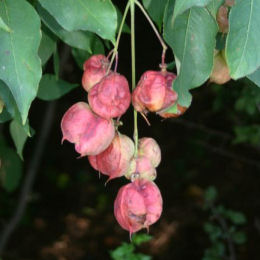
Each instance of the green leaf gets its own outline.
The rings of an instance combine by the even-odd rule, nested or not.
[[[219,8],[224,2],[224,0],[212,0],[207,6],[207,8],[214,18],[216,18],[217,13]]]
[[[159,0],[161,1],[155,0],[143,0],[143,4],[144,6],[147,10],[152,19],[153,19],[159,28],[159,30],[161,30],[163,19],[164,13],[168,0]]]
[[[232,238],[235,243],[240,245],[245,243],[247,239],[246,234],[244,232],[238,231],[232,234]]]
[[[132,243],[134,243],[136,245],[141,245],[143,243],[150,241],[152,238],[153,237],[147,234],[136,234],[134,235],[133,235],[132,239]]]
[[[191,95],[189,92],[190,89],[197,87],[204,83],[210,75],[213,65],[213,55],[216,42],[215,38],[217,31],[217,26],[215,21],[208,11],[204,8],[194,7],[177,17],[173,24],[173,10],[174,6],[170,1],[166,10],[164,24],[164,38],[173,50],[175,57],[178,75],[174,82],[173,87],[178,94],[178,104],[184,107],[189,107],[192,99]]]
[[[248,143],[254,145],[258,145],[260,141],[260,125],[251,125],[247,126],[237,126],[234,128],[235,134],[236,135],[234,140],[233,141],[234,144],[244,143]]]
[[[21,114],[23,123],[25,123],[32,100],[36,97],[39,81],[41,77],[41,63],[37,53],[41,38],[40,27],[40,20],[34,8],[25,0],[16,1],[10,0],[4,0],[0,2],[0,15],[11,30],[10,33],[0,30],[0,43],[1,41],[0,50],[0,78],[4,81],[11,91],[17,104],[19,110]]]
[[[39,98],[43,100],[48,101],[54,100],[59,98],[66,94],[78,86],[77,84],[72,84],[62,80],[58,79],[56,79],[56,76],[51,74],[44,74],[40,82],[39,90],[37,96]]]
[[[49,59],[53,53],[55,49],[56,45],[56,40],[54,36],[49,30],[48,28],[43,25],[42,26],[42,37],[38,52],[40,58],[42,63],[42,66],[44,66]]]
[[[57,80],[59,77],[60,69],[60,65],[59,54],[56,46],[54,53],[53,59],[54,73],[56,77]]]
[[[104,54],[105,52],[103,44],[101,40],[97,37],[95,37],[91,47],[92,51],[92,53],[90,53],[86,51],[80,49],[74,48],[72,48],[72,54],[77,64],[82,71],[83,69],[83,65],[86,60],[93,54]]]
[[[111,40],[114,44],[115,40],[115,36],[117,25],[117,17],[116,10],[110,0],[104,0],[100,1],[94,0],[61,0],[57,1],[49,0],[39,0],[40,4],[51,14],[64,29],[68,31],[85,30],[93,32],[97,34],[104,39]]]
[[[240,212],[237,212],[232,210],[228,210],[225,214],[234,224],[238,225],[242,225],[246,223],[246,218],[244,214]]]
[[[175,18],[180,15],[190,8],[192,8],[194,6],[203,7],[210,3],[213,0],[184,0],[186,1],[180,0],[175,0],[175,5],[173,13],[173,19],[177,19]]]
[[[0,172],[0,179],[2,183],[2,185],[8,192],[12,192],[13,191],[18,187],[22,174],[22,162],[14,150],[11,149],[1,143],[0,148],[0,159],[1,163]]]
[[[244,214],[243,213],[231,210],[227,210],[225,214],[234,224],[238,225],[242,225],[246,223],[246,218]]]
[[[259,111],[258,106],[260,103],[260,88],[256,86],[253,82],[246,78],[243,80],[245,85],[244,89],[240,92],[240,95],[237,99],[236,97],[235,108],[238,111],[242,111],[248,113],[248,115],[252,116],[254,115],[258,116],[259,115]]]
[[[16,147],[16,150],[21,159],[23,160],[23,149],[26,141],[28,137],[28,136],[24,128],[18,121],[14,120],[10,123],[9,129],[10,133]]]
[[[127,257],[133,253],[135,248],[134,245],[126,243],[121,243],[123,244],[119,247],[112,251],[110,251],[110,255],[113,260],[130,259]]]
[[[231,9],[229,16],[229,32],[227,36],[226,51],[226,56],[228,65],[230,70],[230,74],[233,79],[237,79],[245,76],[254,72],[260,65],[260,46],[259,42],[260,34],[260,14],[260,1],[252,0],[236,0],[234,5]]]
[[[252,81],[259,87],[260,87],[260,69],[259,67],[256,71],[248,76],[247,77]]]
[[[218,193],[217,195],[217,191],[215,187],[213,186],[208,187],[205,191],[204,194],[204,196],[205,200],[212,203],[213,202],[216,200]]]
[[[10,114],[7,110],[5,106],[3,109],[3,110],[0,115],[0,123],[4,123],[10,120],[11,120],[12,116]]]
[[[0,80],[0,96],[4,103],[8,113],[12,116],[14,116],[16,107],[16,104],[12,94],[8,87],[4,82]]]
[[[91,52],[91,45],[94,37],[93,33],[81,31],[73,31],[71,32],[67,31],[61,27],[51,15],[43,8],[39,5],[38,4],[37,9],[42,20],[47,27],[64,42],[71,46]]]
[[[11,30],[6,24],[0,16],[0,29],[1,29],[7,32],[11,32]]]

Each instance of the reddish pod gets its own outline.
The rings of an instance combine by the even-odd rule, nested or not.
[[[146,71],[141,77],[136,87],[133,92],[132,97],[132,102],[135,109],[139,112],[147,113],[149,111],[153,112],[157,111],[161,109],[163,105],[165,97],[167,85],[166,81],[164,77],[161,73],[160,71]]]
[[[166,92],[163,105],[161,109],[165,109],[175,104],[178,98],[178,95],[172,88],[173,81],[175,80],[176,76],[175,74],[170,72],[164,71],[162,73],[164,76],[166,80],[167,88],[166,87]]]
[[[77,152],[81,154],[81,156],[90,155],[94,155],[98,154],[102,152],[109,146],[113,139],[115,134],[115,130],[114,125],[112,120],[106,120],[94,114],[89,107],[87,103],[82,102],[78,102],[68,109],[64,115],[61,122],[61,128],[63,135],[62,141],[67,140],[72,143],[75,143],[75,148]]]
[[[129,90],[129,86],[127,81],[125,77],[117,73],[113,72],[106,76],[97,84],[90,90],[88,97],[89,103],[93,111],[100,116],[104,118],[108,119],[116,117],[119,117],[125,113],[129,106],[131,101],[131,94]]]
[[[128,169],[130,164],[130,160],[131,160],[134,154],[134,143],[130,138],[125,135],[117,134],[110,145],[106,150],[99,154],[95,156],[88,156],[89,161],[93,168],[102,173],[109,176],[109,180],[114,178],[123,176]]]
[[[153,138],[145,137],[143,138],[141,138],[138,143],[138,156],[144,156],[148,158],[151,162],[153,166],[153,167],[157,168],[160,163],[161,159],[161,152],[160,148],[158,144]]]
[[[107,70],[109,66],[109,61],[104,55],[100,54],[99,55],[95,55],[91,56],[88,60],[86,60],[83,66],[84,71],[82,79],[82,83],[83,87],[87,92],[105,76],[107,72]]]
[[[154,181],[157,176],[157,173],[155,168],[149,158],[145,156],[138,156],[137,158],[133,158],[130,164],[130,166],[128,170],[125,175],[126,178],[131,180],[132,181],[136,179],[142,179],[150,181]]]
[[[138,231],[143,228],[147,228],[148,229],[150,225],[154,224],[160,217],[162,212],[162,199],[160,191],[154,182],[139,179],[122,187],[121,187],[118,193],[114,203],[114,214],[118,222],[122,228],[129,231],[130,235]]]
[[[152,112],[156,112],[166,108],[172,105],[176,102],[178,96],[176,92],[172,88],[172,83],[176,76],[175,74],[168,72],[165,69],[161,71],[148,71],[143,74],[134,91],[133,90],[132,101],[133,105],[136,110],[142,113],[147,113],[148,111]]]

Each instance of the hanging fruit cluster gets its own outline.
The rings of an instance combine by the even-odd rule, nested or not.
[[[176,75],[166,70],[166,66],[164,62],[165,52],[167,48],[160,37],[157,31],[155,31],[163,47],[162,62],[160,66],[160,71],[146,71],[141,77],[137,85],[135,87],[134,34],[134,24],[131,22],[132,56],[132,95],[130,91],[128,81],[124,76],[117,73],[117,50],[123,23],[130,4],[128,4],[119,30],[117,43],[112,51],[107,57],[101,54],[92,56],[84,63],[83,68],[82,86],[88,93],[88,102],[79,102],[71,106],[64,115],[61,122],[61,126],[63,137],[62,141],[67,140],[75,145],[75,150],[82,156],[88,156],[89,164],[97,171],[108,176],[108,180],[124,176],[132,182],[120,188],[114,203],[114,214],[119,224],[131,234],[143,228],[148,228],[160,218],[162,211],[162,197],[159,189],[153,181],[157,176],[156,168],[160,164],[161,158],[160,147],[154,139],[149,137],[138,138],[137,117],[137,112],[141,113],[145,119],[148,112],[154,112],[164,118],[178,116],[187,110],[177,104],[178,94],[171,88]],[[132,99],[134,110],[134,141],[118,131],[119,119],[129,108]],[[115,58],[115,70],[110,70]],[[133,1],[131,7],[131,14],[133,14]],[[175,106],[175,110],[170,109]]]

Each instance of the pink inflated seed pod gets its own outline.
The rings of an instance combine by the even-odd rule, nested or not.
[[[82,102],[78,102],[68,109],[68,110],[64,115],[61,122],[61,127],[63,135],[62,141],[67,140],[70,142],[75,144],[75,150],[82,156],[90,155],[94,155],[98,154],[102,152],[109,146],[113,139],[115,134],[115,128],[112,120],[107,120],[100,117],[94,114],[89,107],[87,103]]]
[[[172,87],[173,81],[175,80],[176,76],[175,74],[167,71],[162,71],[161,73],[163,74],[166,80],[167,85],[166,92],[163,104],[161,110],[162,110],[174,105],[176,102],[178,98],[178,96],[177,92],[174,91]]]
[[[125,113],[129,106],[131,101],[131,95],[128,83],[125,77],[117,73],[113,72],[106,76],[97,84],[89,91],[88,99],[90,106],[95,113],[104,118],[108,119],[116,117],[119,117]]]
[[[83,87],[87,92],[105,76],[107,72],[107,70],[109,66],[109,61],[104,55],[100,54],[99,55],[95,55],[91,56],[88,60],[86,60],[83,66],[84,72],[82,78],[82,85]]]
[[[109,176],[109,180],[114,178],[123,176],[128,169],[132,158],[134,154],[134,144],[132,140],[128,136],[124,135],[118,133],[114,138],[111,144],[106,150],[99,154],[95,156],[88,156],[89,161],[93,168],[102,173]]]
[[[147,157],[151,162],[153,166],[153,167],[157,168],[161,161],[161,151],[159,146],[157,142],[152,138],[146,137],[142,137],[144,138],[139,139],[138,146],[138,155]]]
[[[114,203],[114,214],[118,222],[122,228],[129,231],[130,235],[138,231],[143,228],[147,228],[148,229],[150,225],[154,224],[160,217],[162,212],[162,199],[160,191],[154,182],[139,179],[122,187],[121,187],[118,193]]]
[[[138,112],[142,112],[145,113],[149,111],[153,112],[157,111],[161,109],[163,105],[165,97],[167,84],[166,81],[165,77],[162,75],[160,71],[146,71],[141,77],[132,95],[132,102],[134,107]]]
[[[136,158],[134,158],[131,160],[129,168],[125,175],[126,178],[131,180],[132,181],[136,179],[143,179],[151,181],[155,180],[156,176],[157,178],[157,173],[155,168],[150,160],[150,159],[145,156],[139,156]]]

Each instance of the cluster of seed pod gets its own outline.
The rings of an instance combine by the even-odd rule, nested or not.
[[[143,228],[147,228],[158,220],[162,212],[162,199],[160,191],[154,182],[157,175],[156,168],[159,164],[161,160],[161,153],[160,148],[156,141],[152,138],[145,137],[138,140],[138,152],[136,153],[135,145],[131,138],[120,133],[115,126],[113,119],[121,117],[126,111],[130,105],[132,95],[132,102],[135,109],[140,113],[155,112],[163,117],[178,116],[177,114],[173,114],[167,115],[166,110],[176,104],[177,94],[172,88],[172,83],[176,76],[172,73],[167,72],[165,67],[159,71],[148,71],[143,74],[131,96],[127,79],[123,76],[115,72],[109,70],[109,59],[103,55],[92,55],[84,64],[84,73],[82,79],[82,86],[88,93],[88,103],[83,102],[79,102],[70,107],[64,115],[61,122],[61,127],[63,135],[63,140],[67,140],[75,145],[75,150],[82,156],[88,156],[89,163],[94,169],[103,174],[108,176],[108,181],[114,178],[124,176],[132,182],[120,188],[114,204],[114,214],[118,222],[122,228],[128,230],[131,234],[138,231]]]

